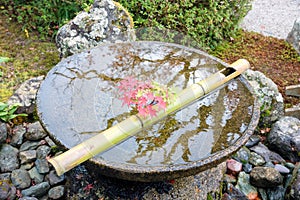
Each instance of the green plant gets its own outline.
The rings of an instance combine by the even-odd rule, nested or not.
[[[160,0],[153,1],[135,0],[128,1],[126,0],[120,0],[119,2],[132,14],[136,27],[162,27],[184,33],[190,36],[205,49],[213,49],[224,40],[234,37],[238,29],[238,24],[250,9],[250,0],[197,0],[199,1],[191,0],[187,0],[183,1],[179,0],[168,0],[170,1]]]
[[[6,103],[0,102],[0,119],[5,122],[8,122],[13,119],[20,116],[27,116],[27,114],[14,114],[20,105],[18,104],[9,105]]]
[[[8,15],[19,23],[23,25],[23,29],[25,32],[29,30],[29,31],[36,30],[40,33],[42,38],[45,38],[49,36],[54,38],[57,32],[58,28],[65,24],[66,22],[75,17],[77,13],[88,8],[93,2],[93,0],[77,0],[73,1],[65,0],[31,0],[27,1],[21,0],[2,0],[0,4],[0,8],[4,8],[1,12]]]

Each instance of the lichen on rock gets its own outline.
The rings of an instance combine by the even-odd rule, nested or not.
[[[76,53],[78,53],[90,48],[94,47],[102,43],[115,43],[125,41],[132,41],[136,38],[133,29],[133,21],[130,15],[119,3],[109,0],[96,0],[92,6],[89,11],[83,11],[78,14],[75,18],[65,25],[59,29],[56,39],[56,43],[61,57],[66,57]]]
[[[270,79],[263,74],[263,73],[258,71],[254,71],[249,69],[244,74],[244,75],[248,81],[249,81],[252,86],[260,104],[261,115],[260,119],[259,126],[271,126],[272,123],[280,119],[284,114],[284,103],[283,98],[281,94],[278,89],[277,85]]]

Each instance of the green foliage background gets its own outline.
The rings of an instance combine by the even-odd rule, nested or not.
[[[202,48],[214,50],[223,40],[229,40],[237,34],[238,24],[250,9],[250,0],[119,0],[120,3],[132,14],[136,28],[145,27],[161,27],[187,34],[195,40]],[[0,5],[6,13],[21,24],[23,24],[23,29],[32,30],[38,30],[42,37],[49,36],[55,37],[57,31],[61,26],[74,17],[80,11],[89,7],[95,1],[91,0],[2,0]]]
[[[18,21],[18,23],[22,24],[24,30],[27,29],[28,31],[37,30],[40,34],[41,38],[52,37],[56,35],[58,29],[67,22],[71,19],[75,17],[77,13],[89,7],[94,1],[92,0],[1,0],[0,5],[2,8],[2,13],[9,15],[13,19]]]
[[[134,21],[136,27],[162,27],[187,34],[193,38],[202,48],[214,50],[218,44],[219,44],[224,40],[229,40],[236,35],[238,29],[238,25],[240,21],[247,13],[251,9],[250,0],[120,0],[119,2],[132,14]]]

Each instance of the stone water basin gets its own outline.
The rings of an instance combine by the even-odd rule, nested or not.
[[[142,80],[150,80],[169,86],[177,92],[199,81],[229,65],[199,50],[175,44],[149,41],[140,41],[128,43],[107,44],[64,59],[50,71],[41,85],[37,97],[37,109],[40,120],[44,127],[55,141],[67,149],[76,145],[125,119],[132,114],[131,110],[121,103],[117,88],[118,82],[124,78],[132,76]],[[95,156],[87,162],[101,174],[122,179],[147,182],[166,180],[192,175],[213,167],[222,162],[235,152],[246,142],[253,132],[258,122],[259,116],[259,107],[250,86],[243,76],[241,76],[223,87],[196,101],[192,104],[163,119],[158,123],[106,151]]]

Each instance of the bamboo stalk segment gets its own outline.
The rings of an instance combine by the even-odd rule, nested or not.
[[[159,110],[156,116],[144,117],[138,114],[132,116],[112,127],[81,143],[62,154],[48,160],[54,167],[59,176],[96,155],[108,149],[134,135],[141,131],[144,128],[146,128],[156,123],[168,115],[185,107],[201,97],[218,88],[239,75],[250,67],[248,60],[240,59],[232,64],[228,67],[223,69],[203,80],[190,86],[179,93],[175,101],[164,110]]]

